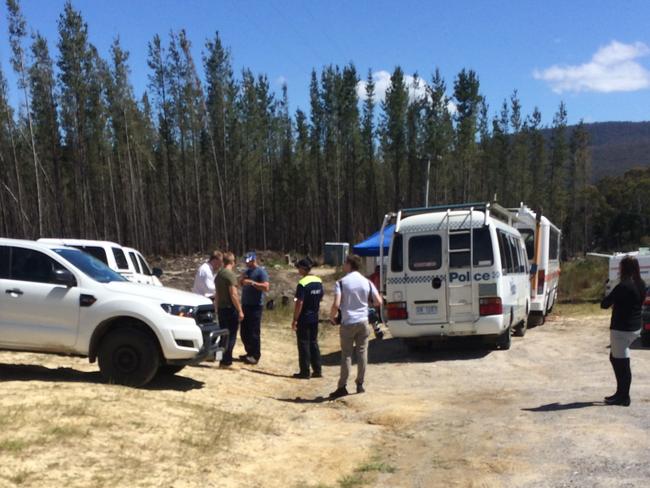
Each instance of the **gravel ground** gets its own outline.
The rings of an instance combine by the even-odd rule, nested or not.
[[[0,351],[0,486],[48,486],[283,487],[550,487],[647,487],[650,471],[650,350],[634,346],[632,401],[630,408],[604,406],[601,399],[612,392],[614,380],[608,360],[608,315],[591,306],[561,306],[545,325],[529,330],[525,338],[514,338],[510,351],[495,351],[463,341],[412,354],[397,339],[372,340],[365,393],[330,402],[324,397],[337,386],[339,351],[336,328],[323,325],[321,343],[325,366],[323,379],[303,381],[290,378],[297,368],[295,342],[286,308],[264,314],[262,361],[255,368],[238,363],[226,372],[211,364],[187,368],[175,377],[157,379],[148,388],[137,390],[101,383],[97,368],[84,359]],[[271,279],[290,290],[298,276],[294,270],[278,270]],[[192,281],[194,261],[183,264],[187,270],[166,278]]]

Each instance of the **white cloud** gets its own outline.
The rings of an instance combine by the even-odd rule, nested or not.
[[[609,44],[598,49],[589,62],[578,65],[555,65],[543,70],[534,70],[533,75],[535,79],[547,81],[555,93],[588,91],[605,93],[635,91],[650,87],[650,71],[637,61],[638,59],[650,55],[650,47],[641,41],[630,44],[625,44],[614,40]]]
[[[276,85],[281,87],[286,84],[287,84],[288,81],[286,77],[281,75],[276,80]]]
[[[374,98],[376,102],[382,102],[385,98],[386,92],[391,85],[391,74],[387,71],[381,70],[373,73],[372,77],[375,84],[375,93]],[[404,75],[404,81],[408,89],[410,101],[421,99],[426,95],[426,82],[421,78],[416,78],[411,75]],[[366,96],[366,88],[367,82],[363,80],[357,83],[357,94],[361,100],[365,100]]]

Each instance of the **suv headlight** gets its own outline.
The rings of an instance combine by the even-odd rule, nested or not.
[[[165,312],[171,315],[182,317],[191,318],[195,318],[196,308],[195,306],[167,304],[163,303],[161,307]]]

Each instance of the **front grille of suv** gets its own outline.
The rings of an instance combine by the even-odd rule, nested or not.
[[[196,323],[200,326],[217,323],[217,320],[215,310],[213,305],[202,305],[197,308],[195,316]]]

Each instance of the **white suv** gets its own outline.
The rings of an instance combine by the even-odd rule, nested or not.
[[[228,332],[216,326],[214,307],[209,299],[187,292],[132,283],[87,253],[67,246],[0,238],[0,349],[86,356],[92,362],[98,359],[100,370],[106,381],[139,387],[149,382],[157,372],[175,373],[185,366],[213,357],[220,359]]]

